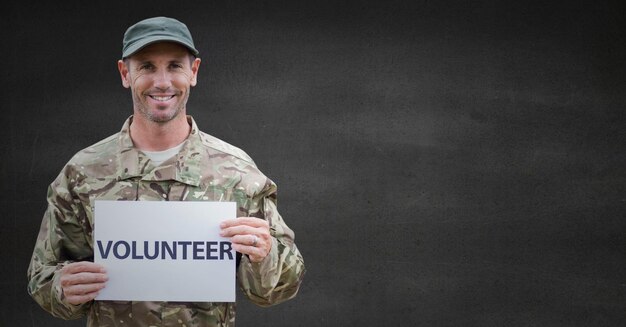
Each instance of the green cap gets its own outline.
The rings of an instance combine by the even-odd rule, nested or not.
[[[199,53],[195,48],[192,37],[186,25],[176,19],[165,17],[153,17],[138,22],[127,29],[124,35],[122,54],[122,58],[128,57],[140,50],[146,46],[154,43],[167,41],[170,42],[175,42],[187,47],[190,52],[196,57]]]

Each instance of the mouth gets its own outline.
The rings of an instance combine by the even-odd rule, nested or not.
[[[165,102],[170,100],[175,97],[175,95],[163,96],[149,95],[150,98],[155,100],[156,101],[161,102]]]

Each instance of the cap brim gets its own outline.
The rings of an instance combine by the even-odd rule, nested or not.
[[[160,42],[170,42],[177,43],[186,47],[194,56],[198,56],[199,52],[192,45],[182,41],[178,39],[171,38],[166,36],[155,36],[146,38],[131,45],[123,51],[122,58],[126,58],[132,55],[148,45]]]

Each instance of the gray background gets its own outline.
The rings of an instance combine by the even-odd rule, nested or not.
[[[137,20],[156,15],[175,16],[189,25],[203,58],[198,86],[193,89],[188,109],[203,130],[246,150],[279,188],[279,210],[294,230],[308,270],[298,297],[282,305],[265,309],[254,307],[239,294],[238,326],[619,326],[626,320],[626,223],[625,118],[626,56],[623,11],[606,3],[501,1],[352,1],[249,1],[135,3],[50,1],[46,6],[22,1],[3,8],[0,23],[2,38],[1,166],[0,275],[0,321],[2,326],[84,326],[84,321],[65,322],[47,315],[26,293],[26,271],[45,205],[46,188],[73,153],[117,131],[131,112],[131,96],[121,85],[116,66],[124,30]]]

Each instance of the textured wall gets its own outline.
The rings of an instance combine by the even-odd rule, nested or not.
[[[43,6],[20,2],[4,8],[0,22],[2,42],[1,162],[0,283],[0,323],[9,326],[83,326],[85,321],[65,322],[46,315],[26,294],[26,271],[45,205],[46,188],[73,153],[119,130],[132,109],[130,95],[120,82],[116,66],[125,27],[154,14],[176,17],[188,24],[203,58],[198,86],[193,89],[188,109],[203,130],[246,150],[279,188],[279,209],[296,234],[308,271],[297,299],[268,309],[256,308],[239,295],[238,326],[619,326],[626,319],[626,193],[625,36],[620,12],[606,4],[474,1],[459,2],[427,1],[310,1],[242,1],[150,3],[77,2],[73,4],[58,1]]]

